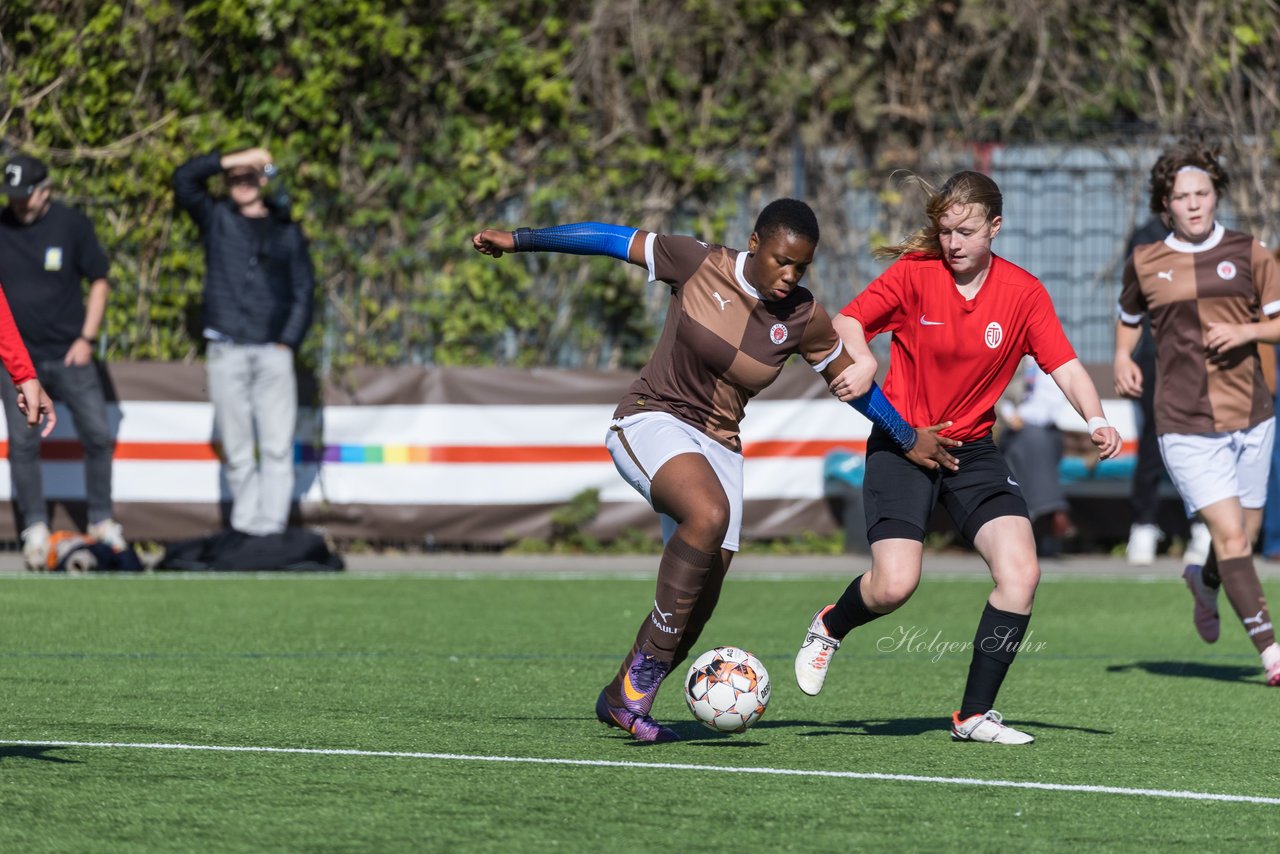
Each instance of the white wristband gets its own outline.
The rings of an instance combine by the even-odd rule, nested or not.
[[[1087,431],[1089,435],[1101,429],[1107,428],[1111,426],[1105,417],[1097,416],[1087,420]]]

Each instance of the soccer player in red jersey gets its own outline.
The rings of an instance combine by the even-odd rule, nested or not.
[[[661,681],[686,657],[712,613],[732,558],[739,546],[743,499],[740,423],[748,400],[775,380],[789,356],[798,353],[831,384],[855,369],[826,312],[800,283],[816,251],[820,231],[812,210],[800,200],[780,199],[763,208],[744,252],[680,236],[651,234],[634,228],[598,223],[577,223],[542,229],[485,230],[472,237],[476,250],[495,257],[514,251],[550,251],[614,257],[646,269],[651,280],[669,284],[671,301],[657,349],[617,408],[605,442],[619,472],[662,516],[664,543],[653,604],[612,682],[598,695],[597,719],[648,742],[677,740],[677,734],[650,716]],[[847,398],[885,432],[886,439],[916,466],[955,465],[938,433],[943,425],[912,430],[889,405],[878,388],[864,381],[858,399]]]
[[[909,464],[876,429],[868,439],[864,495],[873,566],[852,582],[837,601],[815,613],[794,666],[800,688],[811,696],[822,690],[831,657],[849,631],[896,610],[908,600],[920,581],[924,538],[935,503],[942,502],[960,532],[988,563],[995,584],[975,633],[971,663],[960,709],[951,716],[953,739],[1008,744],[1030,743],[1034,737],[1005,725],[992,705],[1026,633],[1040,572],[1026,501],[991,437],[995,404],[1028,353],[1054,381],[1084,420],[1102,459],[1114,456],[1121,447],[1120,435],[1106,422],[1096,389],[1067,339],[1045,288],[1034,276],[992,253],[992,243],[1002,225],[1002,196],[994,180],[968,170],[951,176],[926,204],[927,225],[901,245],[879,248],[876,255],[898,259],[833,320],[855,366],[831,385],[842,401],[864,392],[877,368],[866,343],[881,332],[893,333],[884,393],[908,423],[952,423],[942,434],[962,443],[949,449],[960,465],[931,471]]]
[[[1203,640],[1216,642],[1221,628],[1216,599],[1221,586],[1261,658],[1269,686],[1280,686],[1280,651],[1251,553],[1262,522],[1275,429],[1274,401],[1263,377],[1257,344],[1280,342],[1280,268],[1265,247],[1250,235],[1225,228],[1216,221],[1216,204],[1229,179],[1213,148],[1186,141],[1160,156],[1150,173],[1151,209],[1172,225],[1166,238],[1137,246],[1127,263],[1119,305],[1114,366],[1116,391],[1134,398],[1143,392],[1142,374],[1132,357],[1143,314],[1149,314],[1157,350],[1155,402],[1156,429],[1166,469],[1182,497],[1188,517],[1198,513],[1208,527],[1213,546],[1203,566],[1187,564],[1183,577],[1193,596],[1193,620]]]

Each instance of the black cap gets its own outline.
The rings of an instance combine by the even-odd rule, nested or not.
[[[25,155],[15,155],[9,159],[4,168],[3,183],[3,193],[11,198],[24,199],[29,197],[39,185],[48,178],[47,168],[39,159]]]

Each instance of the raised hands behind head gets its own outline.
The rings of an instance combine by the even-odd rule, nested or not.
[[[255,147],[223,155],[219,163],[224,170],[229,170],[234,168],[245,167],[251,168],[261,173],[273,160],[271,153],[266,148]]]
[[[511,232],[494,229],[486,229],[473,236],[472,241],[473,246],[477,251],[495,258],[499,258],[506,252],[515,252],[514,238]]]

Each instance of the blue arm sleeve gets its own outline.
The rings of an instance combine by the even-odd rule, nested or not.
[[[519,228],[513,232],[516,251],[549,251],[582,255],[604,255],[627,261],[630,241],[638,229],[622,226],[592,222],[582,222],[539,229]]]
[[[848,402],[852,407],[867,418],[876,426],[888,433],[904,452],[909,451],[914,447],[917,437],[915,430],[906,422],[884,395],[878,384],[873,381],[869,390],[864,395]]]

